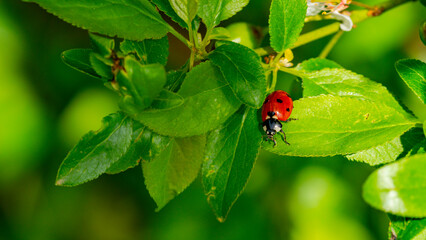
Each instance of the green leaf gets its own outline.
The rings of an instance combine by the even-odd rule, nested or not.
[[[335,62],[331,60],[322,58],[312,58],[307,60],[306,60],[296,66],[296,69],[308,72],[318,71],[322,70],[326,68],[343,68],[342,66]]]
[[[119,160],[114,163],[105,171],[109,174],[116,174],[124,171],[130,168],[137,166],[141,160],[150,161],[158,156],[169,144],[171,139],[168,137],[159,135],[153,132],[141,124],[136,121],[133,121],[132,139],[129,147],[127,151]]]
[[[129,147],[132,135],[132,121],[122,113],[115,113],[106,117],[102,120],[103,126],[98,131],[94,132],[92,131],[83,136],[79,142],[70,152],[62,163],[59,169],[56,181],[56,185],[65,186],[75,186],[94,179],[103,173],[114,163],[120,159]]]
[[[209,62],[205,62],[200,64],[187,74],[184,82],[177,93],[184,98],[184,102],[181,106],[170,109],[159,109],[151,108],[136,115],[135,118],[156,132],[163,135],[181,137],[191,136],[203,134],[214,129],[221,124],[238,109],[241,104],[235,97],[230,88],[222,76],[219,70]]]
[[[263,147],[267,150],[281,155],[304,156],[326,156],[340,154],[348,154],[353,153],[370,148],[391,140],[412,128],[416,124],[392,108],[380,102],[375,102],[347,97],[341,97],[330,95],[321,95],[315,97],[303,98],[294,102],[294,109],[291,117],[299,120],[284,123],[283,129],[287,136],[287,141],[292,145],[289,146],[284,143],[281,136],[277,135],[275,137],[278,143],[274,148],[271,141],[263,143]]]
[[[270,36],[271,46],[274,50],[278,52],[282,52],[287,49],[293,46],[298,38],[301,31],[304,25],[304,21],[306,14],[307,9],[307,5],[306,0],[273,0],[271,4],[269,20],[269,30]]]
[[[225,28],[221,27],[217,27],[213,29],[209,37],[209,39],[224,40],[228,40],[231,36],[231,34],[229,30]]]
[[[186,74],[187,72],[183,70],[180,70],[176,71],[172,71],[168,72],[167,77],[167,81],[165,85],[165,88],[171,91],[176,92],[179,90],[186,76]]]
[[[184,103],[184,101],[183,97],[173,92],[166,90],[163,89],[159,94],[159,95],[155,97],[151,105],[151,108],[157,110],[166,110],[179,107],[180,106]]]
[[[403,59],[396,62],[395,66],[398,73],[403,80],[420,99],[426,105],[426,63],[419,60],[413,59]]]
[[[249,2],[249,0],[200,0],[199,3],[198,14],[206,25],[207,29],[211,29],[216,26],[222,21],[227,19],[234,15],[238,12],[242,10]]]
[[[407,132],[402,135],[397,137],[390,141],[384,143],[378,146],[349,155],[345,156],[350,160],[358,161],[367,163],[372,166],[387,163],[392,162],[399,158],[403,157],[411,150],[415,148],[416,144],[424,139],[424,137],[421,128],[413,128]]]
[[[382,103],[394,109],[408,118],[415,119],[403,109],[388,90],[380,84],[370,80],[363,76],[344,69],[338,69],[325,69],[324,70],[306,73],[303,78],[303,89],[304,87],[303,95],[304,97],[313,96],[317,96],[321,94],[330,94],[338,96],[343,96],[354,97]]]
[[[426,0],[420,0],[421,3],[425,6],[426,6]]]
[[[228,42],[220,46],[209,55],[209,59],[217,66],[219,67],[223,75],[238,98],[247,105],[251,107],[257,108],[261,107],[265,97],[266,91],[266,80],[259,56],[251,49],[239,44],[231,42]]]
[[[152,0],[153,3],[162,11],[167,15],[174,21],[178,23],[180,26],[184,28],[188,28],[188,26],[185,21],[180,18],[176,13],[172,7],[169,1],[170,0]]]
[[[29,2],[35,2],[45,9],[49,12],[70,23],[78,27],[109,36],[114,37],[119,37],[132,40],[143,40],[147,38],[161,38],[167,34],[169,26],[162,18],[151,3],[147,0],[140,0],[136,1],[130,0],[107,0],[109,1],[100,0],[23,0]]]
[[[170,4],[175,11],[178,16],[182,19],[188,24],[189,23],[193,20],[197,13],[198,7],[198,1],[200,0],[169,0]]]
[[[142,65],[131,57],[126,58],[124,63],[125,71],[120,71],[117,77],[117,82],[120,86],[120,90],[123,96],[119,104],[123,110],[132,115],[138,113],[142,110],[150,106],[159,93],[163,90],[163,87],[166,82],[166,74],[163,66],[159,64]]]
[[[417,219],[415,218],[410,218],[400,217],[392,215],[389,215],[390,221],[389,231],[390,235],[389,239],[394,238],[392,239],[405,240],[419,240],[426,239],[426,218]]]
[[[90,59],[90,55],[93,51],[90,49],[73,49],[65,51],[61,54],[61,55],[63,62],[69,66],[77,70],[95,78],[101,78],[96,72],[91,65]]]
[[[106,37],[98,35],[93,33],[89,33],[89,36],[92,48],[95,53],[97,53],[103,57],[106,58],[111,56],[112,51],[115,47],[115,43],[113,38]]]
[[[176,138],[171,140],[167,147],[163,150],[151,161],[143,161],[142,164],[143,172],[146,186],[151,196],[157,204],[157,211],[161,210],[167,203],[180,193],[196,179],[203,160],[203,154],[205,143],[205,136],[193,136],[195,137],[183,138]]]
[[[261,133],[258,127],[257,112],[254,108],[242,107],[221,126],[208,135],[205,154],[206,159],[202,168],[204,189],[209,203],[213,209],[219,221],[223,222],[226,218],[232,206],[243,191],[247,183],[257,158],[261,140]]]
[[[383,211],[397,215],[408,217],[426,217],[426,176],[425,172],[426,166],[426,154],[418,154],[413,156],[407,157],[394,163],[386,165],[373,172],[368,178],[364,184],[363,189],[363,198],[370,205]]]
[[[112,70],[112,62],[108,62],[109,59],[106,59],[100,55],[92,51],[90,54],[89,60],[91,65],[95,71],[100,77],[101,75],[102,80],[107,81],[111,81],[114,77]]]
[[[426,153],[426,141],[424,138],[424,140],[420,142],[411,149],[407,155],[407,156],[411,156],[417,154]]]
[[[160,39],[146,39],[142,41],[138,41],[124,40],[120,45],[121,51],[125,54],[131,54],[129,53],[135,54],[142,64],[151,64],[158,63],[166,66],[167,62],[169,53],[169,45],[167,36]]]

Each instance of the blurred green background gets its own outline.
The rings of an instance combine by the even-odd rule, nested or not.
[[[388,220],[386,215],[366,205],[361,198],[362,183],[374,168],[367,165],[348,161],[342,157],[312,158],[284,157],[262,152],[246,189],[231,211],[227,221],[221,224],[216,221],[205,199],[199,179],[161,211],[156,213],[154,204],[145,188],[142,173],[139,167],[117,175],[105,175],[96,180],[74,188],[54,187],[56,172],[65,155],[85,132],[99,128],[102,117],[117,110],[115,96],[98,81],[68,67],[60,59],[61,52],[73,48],[88,48],[89,44],[87,32],[72,26],[47,13],[37,5],[13,0],[0,1],[0,239],[62,239],[292,239],[296,240],[309,239],[387,239]],[[426,61],[426,49],[419,40],[418,27],[426,16],[425,8],[416,2],[407,4],[361,24],[351,32],[345,33],[329,56],[345,67],[383,84],[404,104],[422,120],[426,120],[425,108],[398,76],[394,69],[394,61],[409,57]],[[226,26],[233,22],[244,21],[260,26],[267,26],[269,1],[253,0],[244,10],[221,25]],[[330,36],[294,50],[295,63],[311,57],[316,57],[330,38]],[[171,53],[168,66],[171,70],[184,63],[189,54],[176,39],[170,38]],[[280,74],[278,88],[292,92],[296,99],[301,96],[300,84],[287,74]],[[316,24],[307,24],[306,31],[316,28]],[[372,4],[379,1],[365,1]]]

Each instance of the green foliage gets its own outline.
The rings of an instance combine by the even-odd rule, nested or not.
[[[143,40],[147,38],[161,38],[168,32],[169,26],[155,9],[148,0],[140,0],[136,1],[126,0],[110,0],[106,2],[101,0],[75,0],[71,1],[61,0],[23,0],[37,3],[49,12],[74,25],[90,31],[107,35],[112,37],[116,36],[132,40]]]
[[[423,130],[425,137],[426,135],[426,121],[424,122],[423,123]]]
[[[158,96],[154,98],[151,106],[153,109],[162,110],[167,110],[179,107],[180,106],[184,103],[184,101],[183,97],[173,92],[163,89],[159,94]]]
[[[411,89],[420,99],[426,105],[426,63],[419,60],[413,59],[404,59],[396,62],[395,65],[397,71],[400,76]]]
[[[216,26],[222,21],[227,19],[234,15],[238,12],[249,3],[249,0],[199,0],[199,5],[198,14],[206,25],[209,30]]]
[[[145,177],[145,183],[150,194],[157,204],[157,212],[161,209],[172,199],[183,191],[196,178],[202,162],[205,143],[205,136],[193,136],[195,137],[183,138],[178,138],[172,139],[165,149],[161,150],[151,161],[143,161],[142,163],[143,173]]]
[[[319,71],[323,69],[330,68],[344,68],[332,60],[321,58],[312,58],[305,61],[304,61],[297,66],[296,65],[296,69],[305,71],[310,72]]]
[[[117,77],[117,82],[120,86],[122,97],[119,103],[120,107],[129,115],[133,115],[138,113],[151,105],[157,95],[161,92],[166,81],[166,74],[163,66],[159,64],[142,65],[137,61],[132,58],[126,58],[124,64],[125,71],[120,71]]]
[[[199,65],[187,74],[183,84],[177,93],[184,98],[184,103],[180,106],[170,109],[149,109],[136,115],[135,118],[158,133],[169,136],[181,137],[197,135],[203,134],[214,129],[221,124],[238,109],[240,105],[239,101],[233,94],[231,89],[222,76],[219,70],[208,61]]]
[[[392,108],[409,120],[414,121],[414,118],[403,109],[386,88],[379,84],[368,79],[363,76],[341,68],[333,62],[325,59],[312,59],[302,63],[298,68],[305,71],[311,71],[303,75],[304,96],[316,96],[322,94],[330,94],[338,96],[343,96],[363,99],[384,104]],[[403,132],[400,132],[400,135],[391,140],[385,141],[379,145],[373,145],[368,149],[364,149],[354,154],[348,155],[348,159],[367,163],[371,165],[376,165],[393,161],[401,154],[409,148],[413,146],[416,142],[409,144],[406,142],[416,138],[413,135],[412,138],[402,137]],[[319,70],[322,68],[333,68],[329,69]]]
[[[303,86],[304,90],[303,93],[304,97],[315,96],[322,94],[331,94],[337,96],[341,96],[354,97],[362,99],[381,103],[395,109],[399,113],[410,119],[412,116],[405,111],[388,91],[387,89],[380,84],[372,81],[363,76],[344,69],[326,69],[308,73],[303,77]]]
[[[269,26],[270,24],[269,31],[271,38],[271,46],[274,50],[278,52],[282,52],[287,49],[293,46],[297,39],[301,31],[304,24],[304,20],[306,15],[307,6],[305,0],[273,0],[270,9]]]
[[[426,176],[424,173],[424,169],[426,169],[426,154],[418,154],[413,156],[407,157],[396,162],[385,166],[378,169],[371,174],[366,181],[363,188],[363,197],[365,201],[374,207],[389,213],[409,217],[426,217]]]
[[[260,147],[261,137],[257,122],[256,110],[246,107],[242,107],[221,126],[208,135],[205,156],[205,161],[203,167],[203,183],[207,197],[209,203],[213,209],[219,221],[223,222],[226,218],[232,206],[243,190],[247,182],[254,165]]]
[[[121,111],[105,117],[101,129],[87,133],[70,152],[60,167],[56,184],[63,186],[74,186],[96,178],[103,173],[116,174],[141,164],[146,186],[159,211],[195,180],[202,165],[202,180],[207,199],[219,221],[225,220],[231,208],[246,186],[261,148],[280,155],[311,157],[343,155],[352,160],[374,165],[383,165],[368,178],[364,186],[363,198],[373,206],[389,213],[407,217],[426,217],[426,192],[424,170],[426,166],[425,154],[425,135],[420,128],[421,123],[401,106],[384,86],[365,77],[343,68],[339,63],[323,58],[313,58],[302,62],[294,68],[290,68],[293,57],[286,50],[312,41],[339,30],[338,22],[298,37],[306,21],[307,2],[303,0],[273,0],[270,7],[269,26],[270,46],[255,50],[267,30],[259,28],[255,33],[249,23],[237,23],[224,28],[218,25],[238,12],[248,4],[249,0],[152,0],[110,0],[106,1],[96,0],[25,0],[35,2],[67,22],[95,33],[89,34],[92,49],[74,49],[63,52],[62,59],[67,65],[91,76],[102,80],[104,85],[117,94]],[[266,93],[275,89],[279,70],[298,76],[302,80],[303,98],[294,101],[293,120],[282,124],[290,146],[284,143],[281,133],[276,134],[277,145],[261,139],[263,132],[258,109],[262,106]],[[425,104],[426,100],[425,63],[418,60],[406,59],[397,62],[395,66],[401,77]],[[405,219],[392,217],[391,233],[403,239],[415,239],[424,234],[424,219]],[[166,71],[169,53],[168,31],[191,50],[189,61],[178,69]],[[183,36],[165,21],[153,4],[160,10],[189,32]],[[354,11],[350,16],[355,23],[367,18],[366,10]],[[205,24],[206,34],[199,33],[201,20]],[[384,5],[377,9],[388,10],[390,6]],[[263,63],[260,56],[269,55]]]
[[[224,77],[238,98],[244,103],[251,107],[257,108],[261,107],[265,97],[266,89],[266,81],[259,57],[254,51],[242,45],[232,42],[228,42],[220,46],[209,55],[209,59],[220,69]]]
[[[91,63],[90,58],[92,51],[92,49],[73,49],[63,52],[61,56],[63,61],[69,66],[77,70],[87,74],[90,76],[97,78],[101,78],[96,72],[93,68]]]
[[[197,13],[198,7],[198,1],[200,0],[169,0],[170,4],[175,11],[178,16],[188,24],[193,20]]]
[[[125,54],[131,54],[129,53],[135,54],[138,60],[143,64],[151,64],[158,63],[164,65],[166,65],[168,59],[169,51],[168,38],[166,36],[160,39],[146,39],[142,41],[138,41],[124,40],[120,45],[121,51]]]
[[[156,134],[138,122],[133,120],[133,125],[131,138],[131,142],[127,151],[118,161],[114,163],[107,169],[106,173],[111,174],[116,174],[124,171],[130,168],[137,166],[141,160],[150,161],[158,156],[169,144],[171,140],[170,138]]]
[[[228,40],[231,36],[231,32],[226,28],[221,27],[217,27],[213,29],[212,32],[209,37],[210,39],[223,40]]]
[[[375,146],[399,136],[415,125],[415,123],[382,102],[376,102],[349,97],[342,97],[330,95],[319,95],[321,96],[303,98],[294,102],[294,109],[291,116],[299,120],[283,124],[283,128],[287,136],[287,141],[292,144],[288,147],[280,136],[276,136],[278,144],[275,148],[271,142],[264,142],[262,146],[267,150],[281,155],[304,156],[325,156],[354,153]]]
[[[111,70],[113,64],[111,60],[103,57],[97,53],[96,53],[92,51],[89,58],[91,66],[100,77],[103,81],[109,81],[113,79],[113,74]]]
[[[401,157],[405,156],[409,152],[417,151],[419,147],[417,146],[419,142],[425,139],[421,129],[417,128],[413,128],[407,132],[397,137],[390,141],[384,143],[380,145],[346,156],[350,160],[358,161],[367,163],[371,165],[377,165],[392,162]]]
[[[152,0],[153,3],[162,11],[167,15],[172,18],[172,20],[176,22],[181,26],[185,28],[187,28],[188,27],[185,21],[182,20],[176,13],[168,0]]]
[[[83,136],[77,145],[72,149],[63,162],[60,167],[57,176],[56,185],[65,186],[75,186],[94,179],[103,173],[114,163],[120,159],[127,150],[130,144],[132,129],[132,122],[124,113],[116,113],[108,116],[103,119],[103,124],[102,128],[95,132],[92,131]]]
[[[392,239],[392,236],[394,239],[409,240],[418,240],[426,238],[426,218],[422,218],[420,219],[400,217],[393,215],[389,215],[390,220],[389,233],[389,239]]]
[[[89,35],[91,44],[93,51],[99,54],[103,57],[107,57],[111,55],[112,51],[115,47],[115,43],[113,38],[109,38],[101,36],[96,34],[90,33]]]

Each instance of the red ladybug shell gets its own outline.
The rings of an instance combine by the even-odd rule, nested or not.
[[[274,112],[277,117],[278,120],[282,121],[286,121],[290,116],[293,109],[293,102],[291,98],[286,92],[281,90],[277,90],[268,95],[265,100],[262,107],[262,121],[266,121],[268,114],[268,112]]]

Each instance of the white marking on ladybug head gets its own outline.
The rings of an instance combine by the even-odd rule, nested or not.
[[[276,114],[271,117],[274,119],[278,119],[278,116]]]
[[[265,126],[263,126],[263,130],[266,132],[267,131],[267,127]]]
[[[271,116],[267,115],[265,120],[270,119],[270,117]]]
[[[276,132],[280,132],[282,128],[277,124],[278,125],[275,125],[274,129]]]
[[[266,132],[268,136],[272,136],[276,134],[276,132],[272,130],[269,130]]]

